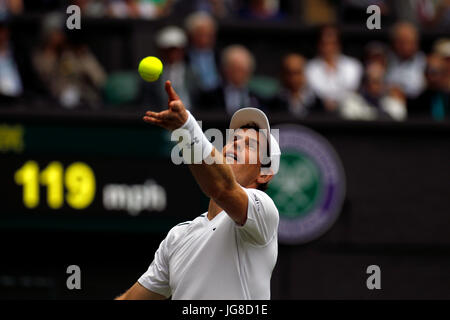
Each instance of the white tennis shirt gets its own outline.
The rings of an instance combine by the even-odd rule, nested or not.
[[[256,299],[261,300],[270,299],[270,281],[273,269],[276,263],[278,252],[277,234],[279,219],[278,211],[272,199],[265,193],[259,190],[243,188],[248,195],[248,203],[247,220],[244,226],[239,226],[223,211],[209,221],[206,212],[192,221],[179,224],[171,229],[160,245],[149,268],[138,280],[141,285],[154,292],[176,300],[231,300]]]

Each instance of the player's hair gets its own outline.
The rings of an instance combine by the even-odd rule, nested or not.
[[[240,127],[240,129],[253,129],[258,132],[259,132],[259,126],[254,123],[250,123]],[[259,184],[258,183],[257,189],[265,192],[268,188],[268,183],[270,182],[265,182],[267,183]],[[268,166],[270,167],[270,163]]]

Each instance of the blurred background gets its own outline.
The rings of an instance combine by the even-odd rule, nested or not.
[[[331,222],[306,240],[280,241],[278,261],[272,277],[272,299],[450,299],[450,1],[446,0],[102,0],[2,0],[0,6],[0,299],[112,299],[130,287],[151,263],[156,248],[174,224],[193,219],[207,210],[207,202],[186,167],[172,165],[170,134],[140,121],[146,110],[163,110],[167,102],[162,84],[169,79],[195,118],[203,120],[203,128],[226,129],[231,115],[242,105],[264,109],[275,127],[288,124],[306,127],[323,137],[332,162],[339,168],[340,190]],[[320,203],[320,187],[303,183],[313,176],[323,182],[328,173],[308,151],[286,146],[289,154],[279,179],[268,193],[285,203],[277,203],[284,221],[302,223]],[[158,56],[165,65],[161,78],[153,83],[143,82],[137,71],[138,62],[146,56]],[[82,290],[69,290],[66,286],[67,266],[78,265],[82,273]],[[382,273],[382,290],[367,290],[367,266],[378,265]],[[367,7],[376,4],[380,10],[380,29],[369,29]],[[80,29],[69,29],[72,13],[66,11],[71,4],[80,7]],[[289,206],[302,197],[303,205]],[[298,175],[291,175],[293,161]],[[290,189],[282,187],[291,178]],[[294,162],[292,152],[300,154]]]

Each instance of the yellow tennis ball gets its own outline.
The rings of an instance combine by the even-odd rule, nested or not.
[[[152,82],[158,80],[163,71],[163,65],[160,59],[156,58],[158,57],[149,56],[141,60],[141,61],[138,68],[139,73],[144,80],[150,82]]]

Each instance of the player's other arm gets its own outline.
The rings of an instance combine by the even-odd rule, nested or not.
[[[116,298],[114,299],[117,300],[164,300],[167,298],[162,295],[156,293],[149,290],[143,286],[138,282],[136,282],[132,287],[123,294]]]
[[[248,197],[245,191],[240,187],[235,178],[231,168],[226,162],[222,154],[213,147],[209,155],[214,158],[213,164],[194,164],[189,166],[194,177],[204,193],[210,198],[214,200],[235,222],[241,225],[245,224],[247,216]],[[160,126],[168,130],[174,130],[180,128],[185,125],[189,118],[189,114],[186,110],[182,102],[171,85],[170,81],[166,81],[165,88],[169,98],[168,103],[168,109],[158,113],[149,111],[144,118],[146,122]]]

